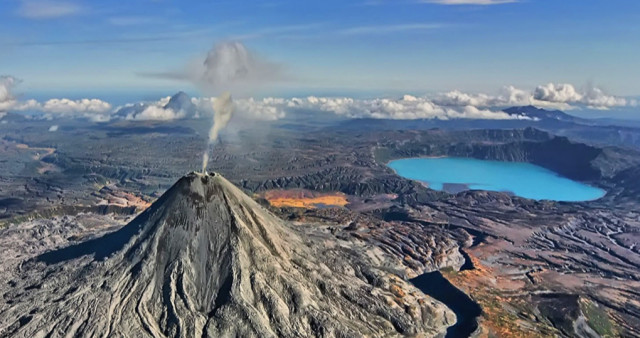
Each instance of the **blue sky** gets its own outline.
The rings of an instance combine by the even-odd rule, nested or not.
[[[548,82],[582,84],[592,83],[613,94],[625,96],[640,95],[640,0],[533,0],[511,1],[474,0],[400,0],[324,1],[276,0],[267,2],[247,1],[181,1],[159,0],[104,1],[68,0],[5,0],[0,2],[0,72],[23,79],[20,89],[24,92],[119,91],[154,91],[193,90],[189,84],[144,76],[139,74],[178,70],[200,58],[218,41],[238,40],[267,60],[281,64],[287,74],[287,81],[271,87],[274,94],[301,93],[374,93],[379,94],[436,92],[457,89],[465,91],[491,92],[507,84],[529,89]],[[451,4],[456,2],[485,4]]]

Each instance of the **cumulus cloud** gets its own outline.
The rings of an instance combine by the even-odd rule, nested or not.
[[[196,105],[198,101],[191,98],[184,92],[180,92],[174,95],[162,98],[158,101],[154,102],[143,102],[126,105],[118,108],[114,111],[114,115],[119,118],[123,118],[127,120],[173,120],[189,118],[200,118],[200,110]]]
[[[359,99],[347,97],[320,97],[312,96],[301,98],[284,98],[270,97],[259,99],[252,98],[235,100],[237,116],[247,119],[269,121],[279,120],[286,117],[289,112],[304,110],[332,114],[349,118],[400,119],[404,120],[421,119],[438,119],[442,120],[457,119],[491,119],[498,120],[529,119],[528,117],[519,115],[511,115],[504,112],[485,108],[479,108],[472,105],[455,106],[442,106],[427,98],[407,95],[396,99],[389,98]],[[192,100],[203,116],[211,116],[212,112],[211,107],[215,104],[216,98],[193,98]]]
[[[171,102],[177,102],[170,97],[166,97],[155,102],[151,102],[128,104],[117,108],[114,113],[114,117],[129,120],[163,120],[165,121],[189,118],[212,117],[214,112],[213,109],[218,99],[215,97],[189,98],[187,103],[183,100],[180,106],[174,105]],[[285,117],[284,106],[287,100],[280,98],[265,98],[261,99],[249,98],[234,100],[235,110],[235,114],[241,118],[253,120],[271,121],[280,119]],[[185,109],[187,105],[194,108]]]
[[[252,98],[242,98],[234,100],[235,115],[245,120],[272,121],[285,118],[289,112],[304,110],[329,113],[348,118],[409,119],[529,119],[525,116],[508,114],[501,110],[507,107],[533,105],[541,108],[566,110],[583,108],[602,109],[638,105],[637,100],[623,98],[607,94],[604,90],[593,86],[586,86],[580,89],[570,84],[560,84],[548,83],[529,91],[510,86],[505,87],[495,95],[480,93],[466,93],[458,90],[422,97],[408,95],[398,98],[359,99],[347,97],[327,97],[283,98],[269,97],[260,99]],[[11,76],[0,76],[0,113],[11,111],[42,112],[44,118],[51,119],[60,117],[75,118],[84,118],[102,123],[113,119],[166,121],[183,119],[212,117],[216,99],[212,97],[192,98],[182,92],[162,98],[154,102],[142,102],[124,105],[115,109],[107,102],[97,99],[53,99],[43,102],[32,100],[18,100],[11,91],[20,82]],[[236,67],[234,71],[226,70],[209,74],[212,83],[230,83],[244,76],[243,67]]]
[[[171,101],[171,97],[167,96],[155,102],[143,102],[125,105],[116,109],[113,115],[117,118],[121,118],[127,120],[137,120],[141,121],[146,120],[172,120],[185,118],[187,114],[185,110],[168,107],[169,102]]]
[[[18,14],[23,17],[33,19],[48,19],[69,16],[77,14],[81,11],[81,7],[73,2],[65,1],[43,0],[22,0],[18,10]]]
[[[333,98],[319,97],[295,98],[287,101],[286,106],[290,108],[300,108],[330,112],[352,118],[398,119],[402,120],[423,119],[438,119],[442,120],[457,119],[493,119],[497,120],[510,119],[529,119],[524,116],[511,115],[501,111],[496,111],[489,109],[482,109],[469,105],[458,107],[448,107],[439,105],[426,98],[406,95],[399,99],[378,98],[374,99]]]
[[[236,110],[238,115],[245,118],[253,120],[263,120],[272,121],[284,118],[286,114],[282,107],[281,102],[285,102],[283,99],[275,98],[267,98],[258,100],[251,98],[245,99],[236,100]]]
[[[573,85],[567,84],[556,84],[550,83],[546,85],[538,86],[535,90],[533,95],[535,99],[543,101],[556,102],[566,103],[573,102],[578,102],[582,100],[582,95],[578,93]]]
[[[448,106],[478,106],[482,107],[499,106],[499,103],[505,102],[512,99],[509,97],[491,96],[487,94],[475,94],[465,93],[458,90],[448,92],[439,94],[434,97],[433,101],[439,105]]]
[[[51,99],[44,102],[39,102],[33,99],[21,101],[16,99],[12,92],[13,88],[20,82],[16,78],[9,76],[0,76],[0,112],[15,111],[35,111],[45,113],[45,118],[51,119],[57,117],[82,117],[90,119],[94,121],[107,121],[110,119],[111,105],[104,101],[97,99],[87,99],[73,100],[64,98],[62,99]]]
[[[144,108],[139,114],[129,115],[125,118],[128,120],[170,120],[181,119],[185,117],[179,113],[174,112],[172,109],[165,109],[162,107],[154,105],[149,105]]]
[[[104,101],[97,99],[87,99],[73,100],[64,98],[62,99],[52,99],[45,101],[41,109],[46,112],[56,113],[66,115],[64,114],[72,115],[80,113],[96,113],[101,114],[107,112],[111,109],[111,105]]]
[[[606,94],[602,89],[592,86],[587,86],[584,90],[579,90],[570,84],[558,84],[551,83],[539,86],[534,90],[533,97],[535,100],[554,103],[562,103],[572,105],[581,105],[596,109],[607,109],[615,107],[621,107],[629,105],[634,105],[635,103],[624,98],[614,96]]]
[[[583,91],[570,84],[558,84],[550,83],[545,85],[538,86],[531,92],[511,86],[504,87],[498,95],[464,93],[457,90],[436,95],[433,100],[436,104],[446,106],[502,107],[532,105],[543,108],[566,110],[578,109],[584,107],[595,109],[606,109],[634,105],[638,105],[635,101],[606,94],[602,89],[588,85]]]
[[[509,119],[528,119],[527,117],[511,115],[501,111],[494,111],[490,109],[480,109],[472,106],[454,107],[441,106],[426,98],[406,95],[398,99],[381,98],[371,99],[356,99],[348,97],[321,97],[311,96],[304,98],[281,99],[275,98],[267,98],[260,101],[246,101],[254,106],[258,106],[263,115],[281,118],[285,116],[287,111],[299,109],[330,113],[349,118],[366,118],[403,120],[430,119],[448,120],[453,119],[494,119],[498,120]],[[263,113],[270,110],[273,114]],[[264,109],[268,107],[272,110]]]
[[[105,122],[111,120],[111,110],[112,106],[107,102],[97,99],[85,99],[73,100],[64,98],[62,99],[52,99],[48,100],[43,103],[39,103],[33,100],[27,102],[17,107],[17,110],[34,110],[46,113],[45,117],[51,119],[59,117],[72,118],[85,118],[95,122]]]
[[[40,105],[37,101],[33,100],[21,101],[18,100],[13,93],[14,87],[18,85],[21,81],[12,76],[4,75],[0,77],[0,113],[4,112],[13,111],[17,111],[33,109],[39,109]]]
[[[58,131],[59,127],[58,125],[53,125],[47,130],[50,132],[54,132]]]
[[[4,75],[6,76],[0,76],[0,112],[5,112],[13,108],[17,103],[12,93],[12,90],[17,83],[19,81],[13,77]]]

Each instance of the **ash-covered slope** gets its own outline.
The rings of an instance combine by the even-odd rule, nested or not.
[[[293,228],[267,211],[221,176],[193,173],[181,179],[146,211],[120,230],[97,239],[44,254],[24,264],[8,287],[2,285],[3,301],[0,305],[0,336],[82,336],[171,337],[332,336],[386,336],[399,334],[438,335],[455,321],[455,316],[441,304],[425,295],[393,274],[376,267],[383,265],[384,255],[371,249],[360,252],[347,244],[328,240],[315,244],[301,238]]]

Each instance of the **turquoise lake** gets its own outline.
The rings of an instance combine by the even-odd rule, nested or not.
[[[458,185],[458,190],[462,184],[466,190],[484,190],[509,192],[521,197],[538,200],[571,201],[585,201],[594,200],[602,197],[606,194],[604,190],[565,178],[550,170],[529,163],[490,161],[465,158],[412,158],[392,161],[388,164],[397,174],[406,178],[426,182],[430,188],[436,190],[443,190],[446,185]]]

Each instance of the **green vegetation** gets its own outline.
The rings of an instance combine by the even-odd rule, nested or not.
[[[392,153],[391,149],[378,147],[379,148],[375,148],[374,153],[374,158],[378,163],[385,164],[391,160],[393,159]]]
[[[617,336],[617,331],[615,325],[611,321],[608,314],[604,309],[593,302],[587,300],[582,302],[582,310],[587,320],[588,325],[596,332],[603,337],[612,337]]]
[[[448,266],[441,269],[440,270],[441,273],[446,274],[455,274],[458,272],[452,267]]]

